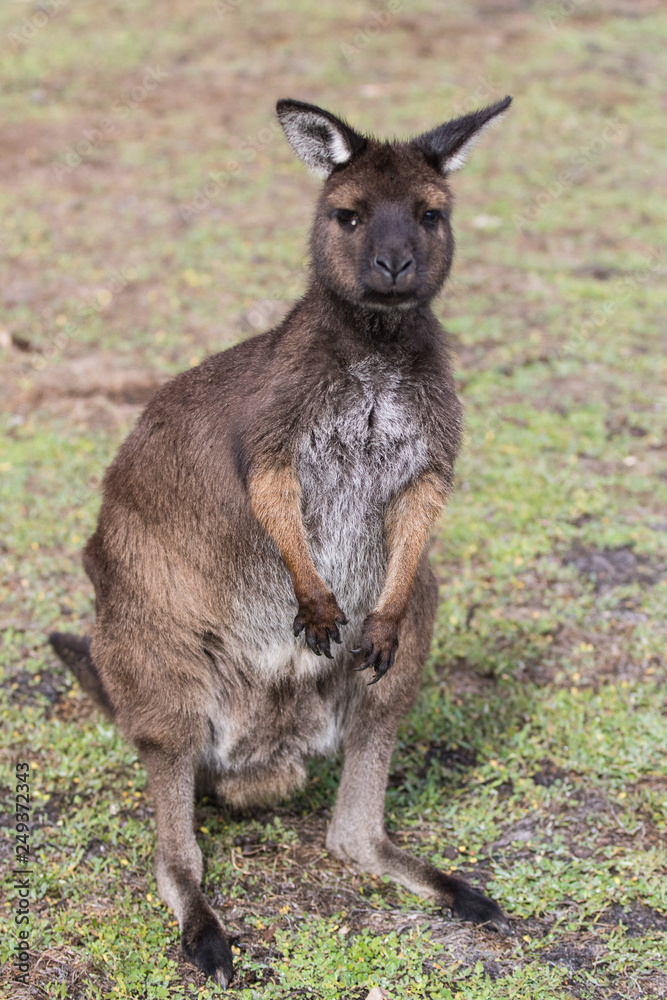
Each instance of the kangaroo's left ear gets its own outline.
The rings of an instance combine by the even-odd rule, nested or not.
[[[411,146],[419,150],[437,169],[446,174],[463,166],[470,151],[485,130],[502,116],[513,99],[507,95],[504,99],[490,106],[445,123],[417,137],[410,142]]]
[[[276,111],[283,130],[294,152],[309,169],[321,177],[328,177],[335,168],[349,162],[354,154],[362,152],[368,141],[343,121],[317,106],[290,99],[282,99],[277,102]]]

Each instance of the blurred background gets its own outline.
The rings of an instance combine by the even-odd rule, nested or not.
[[[378,136],[406,137],[511,93],[514,105],[453,178],[458,252],[451,280],[436,307],[451,340],[468,425],[455,499],[434,540],[433,563],[442,585],[439,619],[423,695],[403,729],[389,793],[389,820],[396,839],[485,885],[517,922],[511,942],[444,921],[404,891],[349,872],[320,849],[339,765],[315,765],[304,797],[247,822],[202,805],[208,892],[239,941],[238,996],[363,998],[378,983],[402,997],[640,997],[665,995],[667,736],[667,382],[665,300],[667,4],[661,0],[369,0],[338,3],[186,0],[6,0],[1,9],[0,227],[0,455],[3,783],[19,757],[34,766],[35,843],[40,865],[33,903],[32,986],[8,985],[9,997],[213,996],[181,957],[173,918],[157,902],[152,876],[152,802],[134,752],[95,713],[43,645],[48,629],[90,631],[92,590],[80,567],[80,549],[94,527],[102,473],[143,406],[166,377],[276,323],[304,288],[309,221],[319,185],[294,158],[273,117],[279,96],[315,102]],[[12,938],[4,935],[0,983],[10,984]]]

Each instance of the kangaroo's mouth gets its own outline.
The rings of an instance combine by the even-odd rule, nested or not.
[[[419,302],[419,297],[415,289],[402,290],[394,289],[389,289],[385,291],[380,291],[374,288],[366,287],[361,298],[361,304],[381,308],[406,308],[415,305]]]

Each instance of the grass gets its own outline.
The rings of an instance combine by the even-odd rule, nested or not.
[[[375,31],[372,8],[348,1],[324,11],[309,0],[281,5],[167,3],[158,26],[152,4],[64,4],[24,42],[12,38],[38,10],[12,3],[0,15],[6,47],[1,248],[3,260],[0,504],[3,514],[0,708],[3,800],[12,804],[15,762],[29,761],[33,816],[29,986],[14,980],[16,892],[3,882],[0,984],[10,998],[211,997],[218,994],[181,958],[174,916],[159,903],[151,871],[154,843],[151,797],[135,753],[93,709],[43,644],[50,628],[87,631],[93,619],[91,589],[79,566],[80,549],[95,523],[100,477],[145,400],[163,378],[269,324],[302,288],[308,206],[317,192],[270,123],[274,98],[289,95],[315,100],[382,134],[409,134],[467,107],[513,93],[516,105],[456,178],[458,255],[450,287],[437,308],[452,337],[468,424],[456,496],[435,538],[431,557],[442,588],[436,632],[421,697],[400,731],[387,798],[388,824],[396,841],[487,888],[512,918],[512,935],[504,939],[459,923],[386,881],[358,874],[328,857],[322,845],[341,762],[314,762],[305,792],[276,809],[245,818],[200,802],[196,816],[207,867],[204,886],[235,940],[237,975],[230,997],[363,999],[376,984],[396,998],[658,998],[667,992],[667,693],[667,366],[664,349],[664,49],[667,19],[655,3],[575,5],[407,2]],[[113,127],[102,141],[75,148],[111,115]],[[5,858],[13,855],[14,818],[7,805]],[[148,67],[160,69],[159,84],[139,95]],[[56,176],[72,147],[81,162]]]

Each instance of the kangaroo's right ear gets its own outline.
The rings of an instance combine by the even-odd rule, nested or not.
[[[277,102],[276,110],[282,128],[294,152],[309,169],[320,177],[328,177],[337,166],[341,166],[349,162],[354,154],[362,152],[368,141],[343,121],[317,106],[290,99],[282,99]]]

